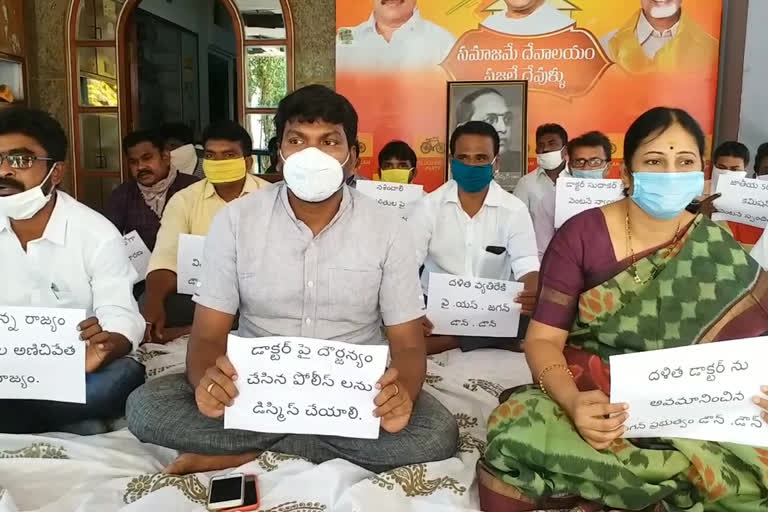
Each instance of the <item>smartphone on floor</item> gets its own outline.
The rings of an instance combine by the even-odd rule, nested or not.
[[[240,473],[213,477],[210,481],[207,509],[211,511],[221,511],[243,506],[245,498],[245,475]]]
[[[260,506],[260,497],[258,492],[257,477],[254,475],[246,475],[244,481],[244,500],[242,506],[240,506],[221,511],[222,512],[248,512],[258,510]]]

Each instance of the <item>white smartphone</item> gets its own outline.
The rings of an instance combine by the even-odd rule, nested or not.
[[[227,475],[214,477],[210,480],[207,510],[216,511],[236,507],[241,507],[244,503],[244,493],[245,475],[238,473]]]

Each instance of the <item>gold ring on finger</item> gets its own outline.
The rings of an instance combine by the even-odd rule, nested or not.
[[[212,382],[207,386],[206,391],[210,394],[212,389],[215,384],[216,383]]]

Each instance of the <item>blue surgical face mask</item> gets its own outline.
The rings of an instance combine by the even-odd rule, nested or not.
[[[603,167],[605,168],[594,170],[579,170],[571,169],[571,173],[574,178],[585,179],[602,179],[604,176],[607,168]]]
[[[489,164],[478,166],[472,166],[464,163],[459,160],[454,158],[451,162],[452,176],[462,190],[469,193],[476,193],[481,191],[489,185],[493,178],[494,173],[493,168],[495,160]]]
[[[656,218],[667,220],[677,216],[697,197],[703,193],[705,179],[702,171],[691,172],[659,173],[637,172],[632,174],[634,185],[632,200],[648,214]]]

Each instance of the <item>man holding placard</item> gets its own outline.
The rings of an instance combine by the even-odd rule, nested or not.
[[[346,98],[318,84],[300,89],[281,100],[275,120],[285,183],[234,202],[216,217],[206,241],[202,285],[194,298],[198,305],[188,351],[187,374],[162,377],[138,389],[128,402],[128,427],[141,439],[185,452],[165,471],[173,473],[189,473],[238,466],[254,459],[261,449],[299,455],[317,463],[340,457],[377,473],[402,465],[447,459],[455,453],[458,431],[454,417],[434,398],[422,390],[426,367],[422,322],[423,313],[414,250],[406,224],[398,216],[381,210],[374,202],[345,185],[345,178],[354,170],[353,145],[357,137],[357,114]],[[350,352],[357,352],[354,345],[385,345],[380,326],[384,325],[391,359],[388,370],[367,390],[376,392],[368,411],[381,419],[378,439],[361,439],[311,435],[225,430],[221,419],[255,377],[236,374],[235,367],[244,365],[243,358],[274,348],[257,347],[244,351],[234,348],[235,337],[227,341],[236,313],[240,313],[239,338],[296,337],[293,355],[302,342],[310,353],[320,352],[323,339],[346,343]],[[343,398],[345,392],[317,388],[313,395],[319,401]],[[291,349],[281,342],[269,356],[284,357]]]
[[[238,124],[230,121],[223,121],[210,125],[203,134],[204,154],[203,167],[206,178],[188,187],[169,200],[162,218],[156,245],[148,268],[146,296],[143,311],[147,327],[146,338],[156,343],[165,343],[189,332],[194,312],[194,305],[189,296],[177,293],[179,239],[181,235],[205,236],[216,213],[229,202],[271,184],[247,173],[252,166],[252,139],[245,129]]]
[[[144,366],[126,356],[140,343],[145,325],[131,292],[136,274],[128,259],[120,234],[109,221],[58,189],[66,171],[67,140],[61,126],[47,113],[22,107],[9,107],[0,111],[0,252],[5,270],[0,294],[0,374],[0,432],[31,433],[58,430],[83,420],[106,419],[121,415],[128,394],[144,381]],[[58,382],[45,384],[50,372],[51,357],[60,359]],[[26,371],[21,389],[8,389],[9,374]],[[61,395],[57,388],[75,388],[85,380],[84,401],[78,393]],[[20,333],[27,335],[26,346],[19,345],[6,357],[10,347],[18,342]],[[25,354],[25,360],[14,366],[10,358]],[[81,357],[79,365],[66,357]],[[47,401],[64,399],[79,403]]]
[[[530,216],[522,201],[504,190],[493,180],[494,172],[498,171],[499,137],[493,126],[481,121],[471,121],[458,127],[453,134],[450,141],[452,180],[420,201],[409,218],[417,248],[417,263],[425,267],[422,277],[422,291],[428,296],[430,288],[430,274],[442,274],[507,281],[512,278],[524,284],[524,291],[517,296],[512,295],[509,302],[522,304],[522,314],[529,316],[534,311],[539,265],[534,232]],[[429,352],[437,352],[459,347],[465,350],[501,345],[507,338],[485,338],[479,330],[476,337],[428,337]],[[430,336],[434,327],[428,319],[425,323],[425,332]],[[509,314],[519,314],[521,310],[510,307]],[[518,332],[509,332],[508,339],[518,337]]]
[[[593,131],[571,140],[568,144],[569,165],[572,177],[576,179],[605,179],[609,175],[612,152],[612,143],[602,132]],[[555,233],[557,195],[546,194],[539,201],[532,205],[531,213],[535,231],[540,259],[542,258]]]

